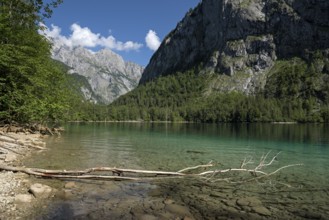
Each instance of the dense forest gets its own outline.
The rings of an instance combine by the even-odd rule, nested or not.
[[[51,59],[51,44],[45,37],[39,34],[44,27],[42,25],[43,20],[50,17],[52,13],[52,9],[57,7],[63,0],[49,1],[46,3],[40,0],[31,0],[27,1],[17,0],[2,0],[0,4],[0,122],[7,123],[17,122],[21,123],[30,122],[36,122],[40,123],[53,122],[69,119],[76,104],[83,102],[75,89],[72,89],[71,82],[63,66]]]
[[[215,74],[206,74],[198,75],[198,70],[192,70],[182,73],[161,77],[151,82],[139,86],[138,88],[116,100],[108,109],[108,118],[111,120],[134,120],[157,121],[181,121],[215,123],[224,122],[329,122],[329,75],[324,73],[317,72],[315,66],[317,62],[308,63],[299,58],[292,58],[294,59],[278,61],[268,75],[266,86],[254,95],[246,95],[237,92],[221,93],[214,93],[209,94],[205,92],[210,81],[219,76]]]

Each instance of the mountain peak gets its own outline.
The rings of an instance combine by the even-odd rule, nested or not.
[[[238,81],[235,90],[248,94],[254,92],[257,87],[262,87],[267,74],[278,59],[288,59],[295,56],[308,60],[316,50],[328,50],[329,46],[329,2],[324,0],[315,1],[303,0],[230,0],[203,0],[196,8],[190,11],[186,15],[173,31],[169,33],[151,59],[142,76],[140,83],[144,83],[157,77],[183,71],[197,67],[201,73],[213,73],[224,76],[231,81]],[[240,77],[242,73],[244,80]]]
[[[97,103],[108,104],[110,103],[120,96],[128,92],[137,86],[144,68],[137,64],[130,62],[125,62],[122,57],[109,49],[103,49],[97,52],[92,51],[83,47],[69,47],[58,42],[53,42],[53,46],[52,55],[53,59],[57,60],[65,64],[72,69],[68,73],[84,78],[88,84],[80,88],[84,95],[86,100],[92,100]]]

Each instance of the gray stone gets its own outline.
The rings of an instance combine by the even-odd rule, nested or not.
[[[227,196],[227,194],[226,193],[216,192],[211,192],[210,195],[211,197],[226,198]]]
[[[192,216],[188,208],[187,207],[175,204],[169,204],[164,208],[170,212],[174,214],[178,215],[182,217],[188,216]]]
[[[150,203],[150,208],[153,210],[158,211],[163,210],[165,206],[165,204],[160,201],[152,201],[151,205]],[[146,205],[143,206],[146,207]]]
[[[174,200],[170,199],[165,199],[164,202],[164,204],[169,205],[169,204],[173,204],[174,202]]]
[[[49,198],[51,196],[52,192],[52,188],[46,185],[40,184],[41,183],[37,183],[35,184],[34,184],[30,187],[29,192],[33,194],[36,198]]]
[[[33,197],[31,195],[27,194],[19,194],[15,196],[15,202],[18,203],[31,203],[33,199]]]
[[[260,206],[255,206],[257,207],[252,207],[252,209],[255,213],[265,216],[271,216],[271,211],[269,211],[266,207]]]
[[[64,187],[64,188],[69,189],[76,188],[77,187],[75,182],[67,182]]]
[[[5,162],[11,162],[16,161],[17,157],[16,155],[10,153],[6,155]]]
[[[243,206],[248,206],[252,207],[261,206],[262,204],[262,203],[258,198],[254,197],[245,197],[247,198],[242,198],[238,199],[236,203],[238,204],[236,205]]]
[[[222,202],[227,206],[231,207],[235,207],[236,206],[236,202],[233,200],[223,200]]]
[[[236,208],[232,207],[227,207],[225,208],[230,214],[231,215],[237,215],[239,212]]]

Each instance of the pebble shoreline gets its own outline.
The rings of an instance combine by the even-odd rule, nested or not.
[[[39,204],[42,198],[37,198],[30,189],[34,184],[29,175],[21,173],[16,173],[8,171],[0,170],[0,220],[21,219],[25,219]],[[13,166],[21,166],[21,162],[25,157],[30,155],[37,151],[45,148],[45,143],[42,138],[42,135],[38,134],[22,133],[5,133],[0,131],[0,165]]]

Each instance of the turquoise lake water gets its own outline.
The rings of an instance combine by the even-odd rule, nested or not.
[[[127,123],[80,123],[65,125],[66,131],[59,137],[52,137],[47,140],[48,150],[34,156],[26,162],[26,166],[50,169],[81,169],[102,166],[139,169],[177,171],[183,168],[215,161],[219,168],[239,168],[243,158],[252,158],[255,165],[264,154],[270,152],[269,161],[276,153],[281,152],[268,171],[273,171],[280,167],[290,164],[302,163],[303,165],[282,170],[276,175],[256,181],[240,184],[235,184],[224,182],[209,182],[193,179],[175,179],[156,181],[130,182],[76,181],[77,187],[72,190],[69,198],[55,198],[50,208],[36,218],[43,219],[179,219],[324,219],[329,219],[329,125],[313,124],[234,124],[209,125],[205,124]],[[216,177],[217,179],[230,177],[233,182],[252,175],[235,173],[230,176]],[[44,183],[61,188],[65,182],[53,180],[44,180]],[[256,202],[243,205],[241,199]]]

